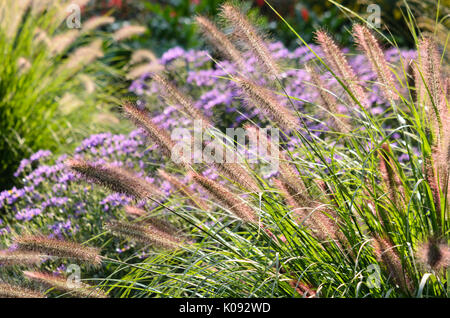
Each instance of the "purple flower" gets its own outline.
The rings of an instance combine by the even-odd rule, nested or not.
[[[26,208],[16,213],[15,218],[18,220],[30,221],[33,217],[41,214],[42,210],[38,208]]]

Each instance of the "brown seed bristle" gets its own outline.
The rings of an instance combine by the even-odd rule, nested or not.
[[[148,213],[144,210],[133,206],[128,206],[128,205],[124,207],[124,208],[127,213],[128,214],[139,218],[143,218],[139,224],[146,223],[144,224],[149,224],[161,231],[173,235],[178,232],[179,232],[179,230],[169,222],[155,217],[150,217]]]
[[[450,248],[447,244],[439,243],[434,240],[430,240],[419,245],[416,251],[416,256],[418,263],[427,268],[430,268],[437,271],[445,270],[450,267]]]
[[[179,191],[183,193],[190,201],[202,210],[206,211],[209,209],[209,205],[201,198],[197,195],[190,189],[188,185],[186,185],[183,183],[177,178],[161,169],[159,169],[158,172],[159,175],[166,180],[171,184]]]
[[[161,151],[165,156],[170,157],[175,144],[167,133],[152,121],[150,117],[150,113],[144,109],[139,109],[130,103],[124,103],[123,108],[135,125],[143,129],[147,134],[158,146]]]
[[[33,252],[28,252],[14,251],[4,250],[0,252],[0,266],[7,266],[5,267],[14,266],[27,266],[38,265],[48,256],[40,254]]]
[[[64,241],[53,238],[49,238],[42,235],[26,235],[24,236],[20,236],[15,239],[18,251],[26,251],[40,253],[61,258],[66,258],[78,261],[84,263],[88,263],[97,266],[101,264],[101,257],[97,248],[89,247],[73,242]]]
[[[257,223],[258,218],[255,212],[251,207],[222,185],[215,181],[209,179],[198,174],[199,173],[191,172],[189,174],[192,179],[205,190],[205,191],[216,199],[239,218],[246,222],[250,222]]]
[[[396,284],[400,286],[403,290],[412,292],[412,284],[407,274],[403,272],[402,264],[396,250],[392,244],[386,240],[379,237],[374,237],[373,245],[375,253],[379,262],[382,262],[386,267],[390,275]]]
[[[404,190],[396,169],[394,162],[390,156],[392,152],[389,145],[387,143],[383,143],[382,147],[378,150],[379,162],[379,168],[383,181],[385,187],[390,199],[394,203],[397,208],[400,208],[401,200],[404,195]]]
[[[46,298],[46,296],[42,293],[38,291],[26,288],[19,286],[9,284],[2,282],[0,282],[0,298]]]
[[[80,159],[68,159],[65,164],[71,169],[79,174],[88,181],[92,182],[105,187],[115,192],[121,193],[132,196],[139,199],[154,197],[159,198],[163,197],[163,193],[154,185],[142,178],[132,171],[119,167],[108,164],[99,165],[90,163]]]
[[[211,126],[210,120],[206,118],[199,109],[196,108],[192,99],[188,96],[181,92],[176,86],[171,83],[164,77],[158,74],[153,74],[152,79],[160,85],[174,102],[182,107],[183,110],[190,116],[192,120],[196,120],[201,121],[203,127],[207,127]]]
[[[355,24],[353,28],[353,33],[360,47],[365,53],[372,67],[372,69],[377,75],[378,79],[382,85],[381,86],[383,92],[385,96],[388,100],[398,100],[399,96],[395,92],[395,86],[393,77],[383,53],[374,35],[370,32],[368,28],[360,24]]]
[[[255,107],[258,107],[271,116],[274,121],[283,129],[287,131],[293,131],[299,128],[299,122],[297,117],[291,110],[286,108],[278,101],[273,92],[268,89],[241,77],[236,78],[236,82],[247,97],[251,100]]]
[[[234,182],[243,188],[247,189],[253,192],[259,192],[260,190],[257,184],[251,176],[244,167],[237,163],[219,163],[213,162],[214,166],[220,174]]]
[[[210,20],[205,17],[201,16],[197,16],[196,19],[197,24],[199,25],[204,34],[212,45],[215,47],[218,52],[223,54],[227,58],[232,61],[237,65],[240,70],[245,70],[245,64],[243,59],[240,53],[232,43],[228,40],[227,36],[218,29]]]
[[[311,287],[304,283],[298,281],[298,280],[293,279],[289,281],[289,285],[293,288],[295,289],[295,291],[303,297],[312,298],[316,297],[316,293]]]
[[[146,223],[142,224],[138,224],[126,222],[116,220],[112,220],[105,224],[106,229],[108,229],[113,235],[126,238],[136,242],[160,247],[168,249],[175,249],[181,247],[183,241],[179,238],[151,224]]]
[[[122,27],[113,33],[113,39],[116,41],[120,41],[131,38],[131,37],[136,35],[140,35],[146,32],[147,28],[143,26],[135,25],[130,25]]]
[[[107,294],[88,284],[80,282],[71,282],[68,278],[56,276],[48,273],[35,271],[24,271],[23,273],[25,277],[49,288],[55,288],[55,289],[69,294],[76,297],[87,298],[108,298]]]
[[[317,88],[319,93],[319,97],[322,105],[326,108],[330,115],[332,122],[333,128],[337,131],[341,132],[345,134],[349,132],[349,128],[350,126],[349,122],[345,117],[339,118],[336,116],[339,112],[336,99],[333,95],[326,91],[325,85],[320,78],[319,74],[314,70],[310,67],[306,67],[307,71],[310,75],[313,83]]]
[[[328,64],[331,70],[336,73],[347,87],[354,97],[358,100],[361,105],[366,108],[368,107],[367,103],[368,99],[357,78],[354,72],[344,55],[339,48],[335,43],[331,37],[324,31],[321,30],[316,32],[316,39],[324,53]]]
[[[248,46],[264,67],[270,76],[277,78],[281,73],[278,65],[269,51],[265,43],[251,23],[247,19],[241,12],[239,9],[230,4],[227,3],[222,6],[221,11],[222,15],[229,23],[233,28],[236,34],[235,34],[237,38],[248,45]]]

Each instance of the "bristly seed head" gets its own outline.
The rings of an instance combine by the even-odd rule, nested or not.
[[[237,38],[248,45],[248,46],[262,64],[267,71],[273,78],[277,78],[281,74],[280,69],[276,62],[269,51],[265,43],[251,23],[247,19],[241,12],[239,9],[230,4],[226,3],[222,7],[221,13],[233,28]]]
[[[9,284],[2,282],[0,282],[0,298],[46,298],[46,296],[42,293],[38,291],[26,288],[19,286]]]
[[[26,266],[39,265],[44,259],[49,256],[33,252],[13,251],[5,250],[0,252],[0,266]]]
[[[150,114],[146,109],[141,110],[134,106],[130,103],[124,103],[123,108],[135,125],[143,129],[149,137],[151,139],[156,143],[161,151],[165,156],[170,157],[172,152],[172,150],[175,145],[170,136],[164,130],[159,127],[151,120]]]
[[[200,110],[195,107],[192,99],[180,91],[176,86],[171,83],[164,77],[158,74],[153,74],[152,79],[160,85],[166,92],[175,103],[181,106],[186,113],[190,116],[192,120],[196,120],[201,121],[203,127],[207,127],[211,126],[210,121],[202,114]]]
[[[445,270],[450,267],[450,248],[447,244],[439,243],[434,240],[430,240],[426,242],[419,245],[416,251],[416,255],[418,263],[427,268],[430,268],[437,271]]]
[[[398,100],[398,94],[395,93],[395,85],[393,77],[383,53],[374,35],[370,32],[368,28],[360,24],[355,24],[353,28],[353,33],[360,47],[365,53],[371,65],[373,70],[377,75],[378,79],[382,84],[381,88],[384,93],[385,97],[389,100]]]
[[[130,195],[138,199],[142,199],[152,197],[162,197],[162,192],[155,186],[131,171],[115,166],[109,164],[97,165],[78,159],[68,159],[66,162],[67,166],[78,173],[87,180],[105,187],[115,192]]]
[[[25,277],[47,287],[54,288],[60,291],[71,294],[73,296],[83,298],[107,298],[108,296],[103,292],[90,285],[80,282],[74,282],[67,278],[63,277],[56,276],[48,273],[35,271],[24,271],[23,273]]]
[[[105,224],[105,226],[113,235],[126,238],[136,242],[148,245],[152,245],[168,249],[175,249],[181,247],[183,241],[178,237],[162,229],[161,226],[156,226],[153,224],[146,223],[140,224],[125,222],[116,220],[112,220]]]
[[[216,199],[232,212],[239,218],[246,222],[257,223],[258,218],[255,212],[252,208],[222,185],[215,181],[211,180],[196,173],[191,171],[188,175],[209,194]]]
[[[15,243],[18,251],[25,251],[46,254],[46,255],[75,260],[82,263],[88,263],[92,265],[97,266],[101,264],[101,257],[97,248],[89,247],[73,242],[64,241],[53,238],[49,238],[42,235],[27,235],[23,236],[20,236],[15,239]]]
[[[331,37],[324,31],[321,30],[316,32],[316,39],[324,53],[328,64],[331,70],[339,76],[348,89],[352,94],[359,102],[363,107],[368,108],[367,103],[368,99],[355,74],[344,55],[339,48],[335,43]]]
[[[197,24],[199,25],[204,34],[212,45],[216,48],[217,51],[221,53],[227,58],[232,61],[237,65],[240,70],[245,70],[245,64],[243,59],[240,53],[232,43],[228,40],[227,36],[218,29],[210,20],[205,17],[201,16],[197,16],[196,19]]]
[[[300,127],[298,118],[293,112],[282,105],[275,96],[272,91],[253,82],[243,78],[239,77],[235,80],[247,97],[253,102],[254,106],[259,108],[268,113],[281,128],[287,131],[293,131]]]

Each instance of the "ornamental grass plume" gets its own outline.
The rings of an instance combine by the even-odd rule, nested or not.
[[[220,53],[228,59],[236,64],[240,70],[245,70],[245,63],[240,52],[229,40],[226,35],[219,30],[214,23],[205,17],[201,16],[197,16],[196,21],[200,28],[203,33],[212,45],[215,47],[216,51]]]
[[[171,223],[156,217],[150,217],[148,213],[143,209],[134,206],[130,206],[128,205],[123,208],[128,215],[143,219],[139,220],[143,223],[152,225],[154,227],[159,230],[163,232],[167,232],[168,234],[173,235],[180,231],[175,227],[171,224]]]
[[[234,214],[239,218],[245,222],[257,223],[258,217],[254,210],[251,207],[221,184],[215,181],[202,176],[197,173],[190,171],[189,176],[200,186],[209,194],[221,203]]]
[[[145,222],[140,224],[136,223],[133,223],[116,220],[112,220],[105,224],[105,228],[111,232],[115,236],[126,238],[135,242],[147,245],[151,245],[167,249],[175,249],[181,247],[183,240],[166,230],[161,228],[161,222],[159,226]]]
[[[368,106],[367,102],[368,100],[367,96],[359,82],[355,73],[349,64],[347,60],[342,52],[329,35],[323,30],[316,31],[316,39],[325,55],[327,63],[332,71],[336,73],[336,75],[340,77],[344,84],[354,97],[362,106],[367,108]]]
[[[39,253],[60,258],[67,258],[83,263],[87,263],[98,267],[101,263],[100,249],[86,246],[73,242],[65,241],[47,237],[40,234],[37,235],[30,235],[18,236],[14,241],[17,246],[17,250],[23,252],[32,252]]]
[[[306,284],[294,279],[293,279],[289,281],[289,285],[293,288],[294,288],[297,293],[301,296],[307,298],[314,298],[316,297],[316,293],[311,287]]]
[[[75,297],[84,298],[108,298],[107,294],[88,284],[80,282],[74,282],[69,278],[57,276],[49,273],[34,271],[24,271],[23,274],[25,277],[42,285],[48,288],[53,288],[57,290],[62,292],[67,293]]]
[[[441,217],[441,197],[439,191],[439,184],[438,179],[437,170],[433,168],[433,158],[430,156],[425,156],[423,163],[423,173],[428,184],[430,186],[431,192],[433,196],[434,206],[437,216],[438,221]],[[448,177],[447,179],[447,188],[448,186]],[[442,176],[444,180],[445,180],[445,176]],[[435,165],[438,163],[434,163]]]
[[[136,35],[140,35],[146,32],[147,28],[143,26],[135,25],[127,25],[129,26],[125,26],[114,32],[112,36],[115,41],[122,41],[126,39],[128,39]]]
[[[222,15],[232,28],[235,34],[236,38],[247,45],[263,66],[271,77],[276,78],[280,75],[281,71],[279,66],[269,51],[264,41],[260,36],[254,27],[241,12],[238,8],[228,3],[222,5],[221,12]]]
[[[430,115],[434,113],[434,116],[429,118],[437,131],[440,129],[439,105],[441,105],[441,99],[443,96],[443,90],[441,75],[441,67],[439,55],[436,45],[431,38],[426,37],[420,40],[418,45],[419,63],[420,68],[417,71],[416,85],[420,85],[419,91],[427,108]]]
[[[93,17],[88,19],[87,21],[83,22],[82,31],[83,32],[89,32],[94,30],[102,26],[114,23],[115,22],[115,18],[111,16],[95,16]]]
[[[319,99],[321,103],[329,113],[332,121],[332,126],[334,130],[345,134],[349,133],[350,129],[350,124],[348,120],[344,117],[338,118],[337,115],[341,112],[339,112],[336,98],[329,92],[327,90],[325,85],[316,70],[309,66],[307,66],[306,71],[310,74],[312,82],[318,90],[319,94]]]
[[[91,63],[97,59],[104,56],[102,49],[102,41],[98,39],[86,46],[82,46],[69,55],[65,63],[60,66],[65,69],[79,69]]]
[[[79,31],[73,29],[60,34],[59,34],[55,36],[49,41],[49,45],[50,51],[53,55],[58,55],[65,52],[69,47],[79,36]]]
[[[159,198],[163,197],[163,193],[155,186],[139,176],[134,172],[120,167],[109,164],[103,164],[101,165],[90,163],[80,159],[68,159],[65,164],[72,170],[80,174],[87,181],[95,183],[111,190],[115,192],[130,195],[137,199],[154,198]]]
[[[161,151],[165,156],[170,157],[175,144],[167,133],[159,127],[151,120],[150,113],[144,109],[142,110],[134,106],[130,103],[124,103],[123,108],[126,113],[134,123],[138,127],[143,129],[148,136],[156,143]]]
[[[48,258],[48,255],[44,255],[39,253],[34,252],[18,251],[2,250],[4,251],[0,251],[0,266],[8,267],[13,266],[27,266],[38,265],[46,258]]]
[[[433,239],[431,239],[426,242],[419,244],[416,250],[416,258],[419,264],[426,268],[430,268],[436,271],[447,270],[450,266],[450,248],[448,244],[440,243]]]
[[[254,144],[258,145],[259,148],[264,147],[266,153],[270,158],[270,160],[278,160],[278,168],[280,175],[280,181],[282,181],[290,192],[295,196],[297,200],[301,200],[301,205],[306,206],[311,206],[310,201],[307,197],[307,191],[302,179],[291,164],[290,164],[285,152],[279,150],[279,146],[273,143],[266,135],[262,133],[261,129],[248,124],[243,127],[250,133],[248,135]]]
[[[26,288],[19,286],[8,284],[9,283],[0,282],[0,298],[46,298],[46,296],[42,293],[38,291]]]
[[[168,95],[170,100],[173,100],[176,104],[181,106],[184,112],[185,112],[190,116],[192,120],[196,120],[201,121],[203,127],[211,127],[211,121],[205,117],[201,112],[201,111],[196,108],[192,99],[188,96],[181,92],[176,86],[171,83],[164,77],[158,74],[153,74],[152,79],[160,85],[165,91]]]
[[[149,62],[158,62],[158,59],[156,55],[152,51],[145,49],[140,49],[133,51],[133,52],[131,56],[129,64],[131,65],[142,62],[146,61]]]
[[[189,187],[190,186],[186,185],[182,182],[176,177],[168,173],[161,169],[160,170],[159,168],[158,173],[163,179],[167,181],[172,185],[179,191],[185,195],[189,200],[189,201],[195,205],[200,209],[205,211],[209,209],[209,205],[199,196],[194,193]]]
[[[388,143],[383,143],[381,147],[378,151],[379,161],[379,169],[381,176],[383,180],[383,184],[388,195],[390,199],[394,204],[398,208],[400,208],[401,201],[404,196],[404,190],[394,162],[391,156],[393,155],[390,147]]]
[[[247,170],[238,163],[232,163],[234,162],[226,163],[221,163],[213,162],[214,166],[218,172],[228,179],[237,184],[241,187],[249,190],[256,193],[261,191],[260,190],[257,184],[254,180],[252,176],[247,172]]]
[[[388,64],[375,36],[372,34],[366,26],[359,24],[355,24],[353,27],[353,34],[360,48],[366,55],[371,65],[372,69],[377,75],[378,80],[380,81],[382,90],[387,100],[394,101],[399,99],[399,95],[395,91],[395,85],[393,76],[389,68]]]
[[[284,182],[275,178],[274,183],[281,193],[285,198],[287,202],[293,209],[294,214],[298,217],[297,224],[303,224],[308,229],[312,231],[314,236],[321,241],[325,241],[331,239],[339,243],[343,238],[335,222],[323,213],[326,212],[332,212],[327,209],[323,208],[321,204],[313,201],[310,198],[306,199],[305,196],[297,192]],[[309,200],[309,204],[305,205],[304,202]]]
[[[239,77],[235,79],[238,85],[253,104],[256,107],[261,109],[272,117],[273,120],[283,129],[288,132],[296,130],[299,126],[299,121],[295,113],[281,104],[277,99],[273,92],[268,89],[242,77]]]
[[[413,285],[410,279],[406,273],[404,273],[401,261],[399,257],[398,252],[394,246],[388,241],[377,236],[373,240],[373,245],[375,254],[379,262],[383,263],[386,267],[393,281],[405,291],[412,292]]]
[[[128,79],[134,80],[141,77],[142,75],[152,73],[158,73],[163,71],[164,70],[164,66],[160,65],[162,64],[151,62],[153,63],[145,63],[138,65],[134,66],[128,70],[126,77]]]

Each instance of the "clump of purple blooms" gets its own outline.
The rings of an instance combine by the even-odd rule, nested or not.
[[[3,218],[0,222],[0,236],[5,236],[13,231],[18,232],[24,229],[38,229],[50,236],[59,238],[76,235],[85,235],[79,231],[88,229],[85,238],[91,237],[94,232],[101,229],[101,223],[107,214],[123,213],[121,207],[132,202],[134,198],[118,193],[104,193],[99,189],[86,183],[80,182],[78,175],[68,169],[64,163],[68,156],[64,155],[56,157],[50,152],[41,150],[21,162],[15,176],[20,179],[23,187],[14,187],[0,192],[0,209],[3,213]],[[104,133],[92,135],[81,142],[80,146],[76,148],[74,157],[100,163],[106,162],[130,168],[150,176],[155,168],[153,164],[158,157],[154,147],[149,147],[145,144],[143,135],[138,129],[128,134],[118,134]],[[160,187],[167,195],[171,190],[170,184],[162,182]],[[155,182],[153,178],[148,177],[148,181]],[[142,201],[140,207],[146,204]]]

